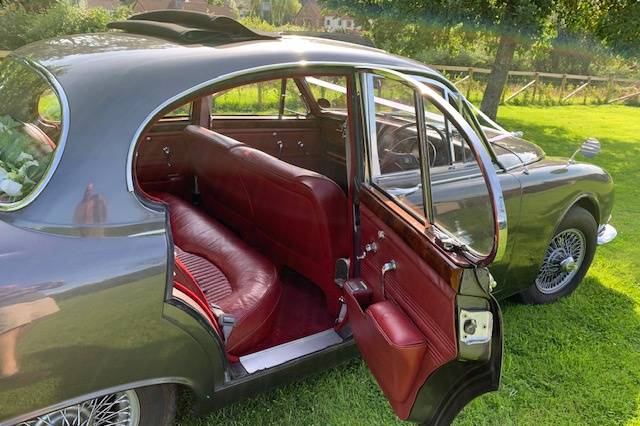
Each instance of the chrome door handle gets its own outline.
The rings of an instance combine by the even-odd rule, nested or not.
[[[382,265],[381,272],[381,281],[380,283],[382,295],[385,299],[386,298],[385,287],[385,276],[387,272],[392,271],[397,269],[397,264],[395,260],[390,260],[390,261]]]

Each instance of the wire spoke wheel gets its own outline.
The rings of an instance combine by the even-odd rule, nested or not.
[[[131,390],[107,395],[87,401],[53,412],[43,415],[31,420],[21,423],[20,426],[138,426],[140,418],[140,404],[136,392]]]
[[[570,283],[573,278],[578,272],[585,258],[587,247],[586,237],[583,232],[575,228],[571,228],[561,232],[554,237],[546,250],[542,265],[535,280],[535,284],[539,291],[545,294],[552,294],[557,292]]]

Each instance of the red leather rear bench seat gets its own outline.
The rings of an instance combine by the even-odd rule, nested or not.
[[[334,282],[335,261],[339,258],[349,256],[349,235],[347,223],[348,203],[345,194],[337,184],[323,175],[294,166],[218,133],[196,126],[189,126],[186,130],[190,140],[194,173],[199,179],[204,207],[210,213],[214,215],[279,265],[285,265],[305,276],[319,286],[325,293],[329,310],[333,314],[337,314],[341,292]]]
[[[245,353],[266,337],[272,330],[275,310],[282,292],[282,287],[276,267],[268,260],[226,228],[178,197],[164,193],[155,193],[154,196],[164,201],[168,205],[173,238],[178,258],[197,282],[210,305],[214,304],[227,314],[234,315],[236,322],[226,342],[227,351],[234,355],[241,355]]]

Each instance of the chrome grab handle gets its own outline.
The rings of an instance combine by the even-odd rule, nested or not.
[[[165,154],[166,160],[168,167],[172,167],[171,156],[171,150],[168,146],[164,146],[162,149],[163,153]]]
[[[297,144],[298,148],[306,155],[307,155],[307,151],[306,151],[304,143],[302,141],[298,141]]]
[[[376,253],[378,249],[378,245],[376,242],[372,242],[365,245],[365,249],[363,253],[356,258],[359,260],[363,260],[370,253]]]
[[[381,288],[382,296],[386,298],[385,287],[385,276],[387,272],[392,271],[397,269],[397,264],[395,260],[390,260],[390,261],[382,265],[381,272],[381,279],[380,284]]]

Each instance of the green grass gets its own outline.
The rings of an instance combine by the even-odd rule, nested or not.
[[[458,416],[457,425],[542,425],[615,424],[640,425],[640,260],[640,109],[620,106],[566,106],[562,107],[501,107],[499,119],[508,128],[524,131],[527,138],[540,144],[549,155],[569,155],[587,137],[598,137],[604,150],[593,162],[607,169],[613,175],[616,185],[616,205],[614,211],[614,223],[619,232],[618,238],[609,245],[599,248],[595,261],[586,279],[572,296],[552,305],[535,307],[503,302],[506,345],[502,385],[499,391],[477,398]],[[389,425],[398,423],[381,392],[362,361],[354,360],[342,366],[218,411],[205,418],[182,417],[180,423],[187,425],[272,425]]]

